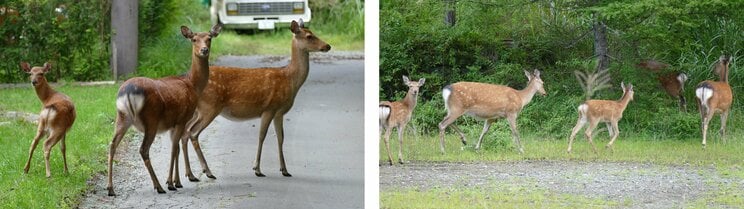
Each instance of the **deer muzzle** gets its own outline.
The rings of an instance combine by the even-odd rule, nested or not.
[[[200,52],[202,56],[206,56],[209,55],[209,48],[205,47],[204,47],[200,49]]]
[[[321,49],[322,52],[327,52],[331,50],[331,46],[327,44],[322,48]]]

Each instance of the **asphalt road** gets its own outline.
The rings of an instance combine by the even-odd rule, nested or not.
[[[311,54],[310,75],[298,94],[293,108],[285,117],[285,137],[284,148],[288,171],[294,176],[282,177],[279,167],[275,130],[271,126],[264,145],[261,167],[266,177],[256,177],[252,170],[257,144],[259,120],[235,122],[219,117],[201,134],[200,140],[206,159],[216,179],[209,179],[203,174],[193,149],[189,147],[192,169],[201,182],[190,182],[182,176],[183,188],[163,194],[156,193],[137,150],[141,142],[141,135],[136,136],[125,146],[121,146],[117,156],[119,160],[115,165],[114,187],[118,197],[107,197],[105,174],[96,176],[90,183],[95,188],[88,193],[79,207],[84,208],[363,208],[364,178],[363,78],[364,62],[362,53],[331,52]],[[226,56],[218,59],[213,65],[236,66],[240,67],[281,66],[289,62],[287,56],[252,56],[248,57]],[[165,189],[170,151],[170,140],[167,133],[160,135],[151,148],[151,157],[156,174]],[[183,163],[180,159],[180,169],[183,176]]]

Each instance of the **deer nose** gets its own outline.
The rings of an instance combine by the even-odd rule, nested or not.
[[[209,48],[205,47],[204,47],[200,49],[201,54],[204,55],[208,55],[209,51]]]
[[[34,85],[34,86],[38,84],[38,81],[34,80],[32,80],[32,85]]]
[[[331,48],[331,46],[327,44],[327,45],[324,46],[321,50],[322,52],[326,52],[330,50]]]

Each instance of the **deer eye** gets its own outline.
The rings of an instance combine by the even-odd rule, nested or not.
[[[192,39],[191,38],[192,42],[196,42],[196,39]]]

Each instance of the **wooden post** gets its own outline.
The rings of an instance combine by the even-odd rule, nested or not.
[[[113,0],[111,15],[112,41],[112,55],[111,60],[113,76],[115,81],[118,79],[118,76],[130,74],[136,72],[138,61],[138,1],[128,0]]]
[[[445,24],[449,26],[454,26],[456,22],[456,0],[444,0],[445,6]]]

